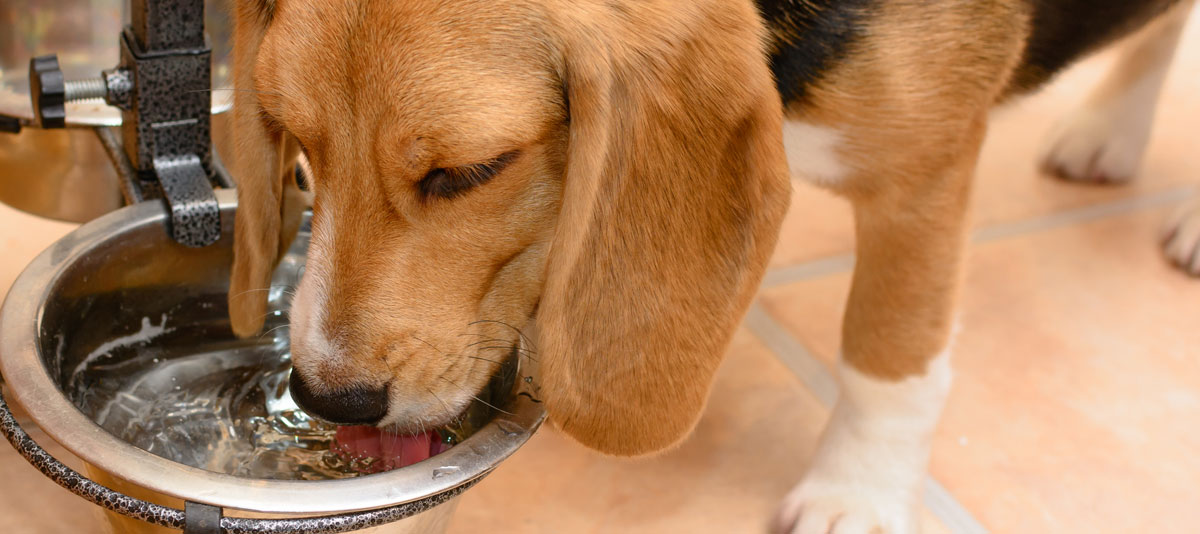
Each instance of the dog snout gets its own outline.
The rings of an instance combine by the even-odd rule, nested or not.
[[[301,375],[297,370],[293,369],[290,379],[291,394],[297,405],[311,415],[335,424],[350,425],[375,425],[386,416],[388,408],[388,394],[386,386],[374,387],[363,385],[342,388],[326,393],[317,393]]]

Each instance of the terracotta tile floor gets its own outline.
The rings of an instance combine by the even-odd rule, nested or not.
[[[1163,97],[1154,137],[1138,182],[1120,187],[1082,187],[1048,179],[1037,174],[1033,160],[1042,135],[1102,74],[1110,58],[1102,55],[1076,67],[1044,92],[998,111],[981,160],[975,198],[976,237],[970,251],[956,359],[957,381],[937,437],[926,495],[926,533],[1197,532],[1200,524],[1200,358],[1200,281],[1186,278],[1166,265],[1157,249],[1156,234],[1167,210],[1182,201],[1200,179],[1194,127],[1200,120],[1200,22],[1192,23]],[[762,532],[770,511],[802,473],[833,394],[827,366],[836,355],[842,302],[846,294],[853,244],[846,204],[799,182],[794,205],[762,293],[735,339],[697,433],[679,449],[656,459],[629,461],[599,457],[547,429],[464,497],[450,533]],[[100,532],[94,508],[43,479],[5,446],[0,449],[0,533]],[[5,288],[33,255],[72,226],[46,222],[0,206],[0,288]]]

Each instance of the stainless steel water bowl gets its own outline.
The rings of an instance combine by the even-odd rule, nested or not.
[[[213,246],[195,249],[174,244],[166,232],[167,211],[161,202],[145,202],[118,210],[79,227],[38,256],[15,282],[0,312],[0,367],[11,393],[45,432],[86,462],[135,485],[176,498],[235,509],[278,514],[323,514],[373,509],[436,497],[482,477],[526,442],[544,418],[544,410],[529,398],[514,391],[501,413],[456,447],[419,463],[387,472],[339,480],[276,480],[241,478],[172,462],[134,446],[105,431],[69,399],[69,378],[80,363],[109,340],[135,332],[146,317],[156,324],[165,313],[175,325],[187,324],[193,337],[175,336],[167,343],[221,344],[233,341],[224,304],[228,284],[235,199],[233,191],[219,191],[223,237]],[[276,273],[276,279],[294,282],[301,272],[307,235],[304,230]]]

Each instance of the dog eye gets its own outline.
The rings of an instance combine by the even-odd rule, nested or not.
[[[452,199],[471,189],[489,181],[515,159],[519,152],[514,150],[501,155],[487,162],[460,167],[440,168],[432,170],[417,184],[423,198],[435,198]]]

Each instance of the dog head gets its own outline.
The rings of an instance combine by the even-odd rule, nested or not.
[[[639,454],[667,448],[687,434],[698,417],[726,346],[760,279],[787,204],[789,184],[780,135],[780,103],[764,58],[761,25],[750,2],[413,1],[243,0],[237,7],[235,134],[239,203],[230,307],[235,333],[251,336],[262,326],[269,272],[295,226],[297,193],[289,169],[301,150],[312,168],[313,214],[309,259],[291,311],[294,373],[319,414],[338,421],[390,425],[406,430],[448,422],[463,410],[525,334],[533,339],[517,352],[533,371],[553,424],[586,445],[613,454]]]

